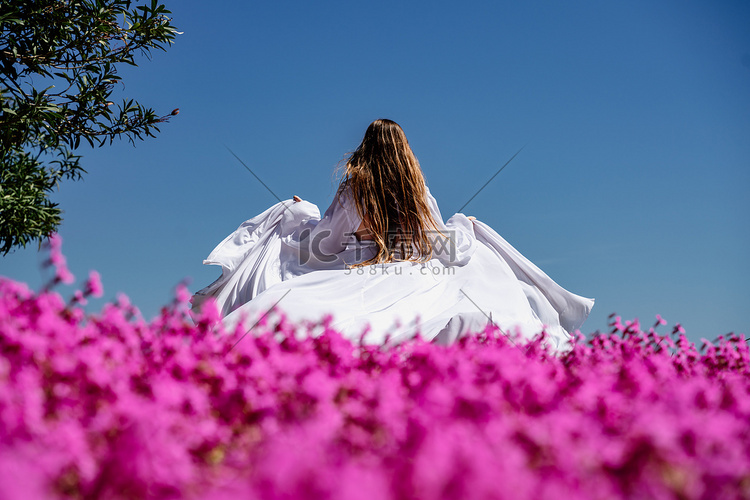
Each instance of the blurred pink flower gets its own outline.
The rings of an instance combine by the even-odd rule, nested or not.
[[[88,303],[85,297],[84,293],[79,290],[75,290],[77,291],[74,291],[72,302],[79,305],[84,306]]]
[[[190,303],[191,295],[185,284],[181,283],[176,287],[175,296],[175,300],[180,304],[185,304]]]
[[[98,274],[93,273],[67,306],[57,292],[34,293],[26,286],[0,277],[0,498],[316,498],[377,500],[408,498],[741,498],[750,467],[750,352],[743,336],[720,337],[700,351],[676,324],[677,337],[642,331],[637,320],[612,319],[613,333],[577,336],[569,353],[553,354],[538,339],[521,348],[492,327],[446,347],[417,339],[389,347],[354,344],[334,329],[330,316],[317,324],[296,325],[277,311],[269,315],[237,344],[238,332],[224,332],[216,305],[209,301],[192,317],[184,312],[187,289],[178,287],[177,302],[147,323],[124,295],[91,315],[80,308],[86,296],[102,292]]]
[[[90,271],[88,280],[86,281],[85,288],[85,295],[91,295],[95,297],[101,297],[103,294],[103,289],[101,281],[100,274],[96,271]]]
[[[66,284],[72,284],[75,279],[74,275],[71,273],[64,263],[57,265],[55,276],[55,281],[60,282]]]

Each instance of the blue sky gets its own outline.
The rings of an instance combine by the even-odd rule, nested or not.
[[[150,318],[171,298],[174,285],[188,277],[193,291],[213,281],[219,269],[200,265],[213,247],[241,223],[277,201],[226,151],[229,146],[283,199],[296,194],[326,210],[334,192],[333,169],[346,152],[356,147],[370,121],[383,116],[403,125],[445,218],[455,212],[522,146],[524,151],[463,210],[489,224],[566,289],[598,300],[583,332],[605,329],[610,312],[650,323],[658,312],[671,322],[681,322],[693,340],[733,331],[749,333],[750,232],[750,4],[742,1],[526,2],[230,2],[212,3],[185,0],[168,2],[176,25],[184,33],[171,48],[120,72],[126,86],[118,92],[166,114],[176,107],[181,111],[156,138],[132,146],[125,142],[99,149],[81,148],[87,173],[82,182],[64,182],[54,197],[65,211],[61,233],[71,269],[81,281],[92,268],[102,273],[106,300],[123,291]],[[44,279],[35,245],[0,259],[0,273],[38,287]]]

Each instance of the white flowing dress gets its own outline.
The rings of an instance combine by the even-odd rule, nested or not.
[[[561,351],[569,348],[570,332],[579,328],[588,316],[594,301],[571,293],[561,287],[484,223],[457,213],[444,224],[436,200],[428,191],[428,204],[440,231],[433,240],[433,257],[425,262],[402,261],[350,268],[374,256],[373,241],[359,241],[354,235],[362,222],[349,192],[336,197],[321,220],[317,206],[307,202],[283,201],[244,223],[213,250],[203,264],[221,266],[222,274],[216,281],[193,296],[193,307],[198,308],[209,297],[215,298],[229,332],[240,324],[247,329],[275,307],[296,323],[315,323],[330,315],[332,327],[351,340],[369,343],[396,343],[420,334],[424,339],[449,344],[465,334],[483,331],[489,322],[516,339],[531,339],[545,329],[549,345]]]

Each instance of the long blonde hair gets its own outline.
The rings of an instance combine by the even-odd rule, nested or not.
[[[350,155],[345,166],[345,173],[338,190],[339,196],[349,189],[353,197],[357,212],[378,246],[375,257],[356,265],[360,266],[402,260],[421,261],[429,259],[432,252],[432,243],[427,233],[440,230],[431,214],[427,201],[427,192],[424,178],[418,161],[411,149],[402,128],[395,121],[379,118],[370,124],[360,145]]]

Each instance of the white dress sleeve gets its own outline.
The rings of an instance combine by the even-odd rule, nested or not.
[[[319,252],[323,255],[335,255],[341,253],[357,241],[354,235],[362,221],[358,215],[350,191],[346,192],[336,196],[322,218],[311,231],[309,235],[310,248],[315,252]]]
[[[477,242],[472,222],[463,214],[457,213],[444,223],[436,200],[427,187],[427,199],[431,214],[438,226],[440,233],[433,240],[433,252],[435,257],[447,266],[462,266],[467,264],[476,250]]]
[[[295,262],[300,259],[294,259],[296,250],[287,247],[283,242],[296,232],[317,222],[320,217],[318,207],[305,201],[295,203],[292,199],[278,203],[259,215],[246,221],[235,231],[224,239],[203,262],[204,264],[221,266],[222,274],[216,281],[196,293],[191,301],[196,310],[209,298],[215,299],[223,315],[228,314],[272,286],[298,274],[303,271],[295,268],[288,270],[285,261]]]

